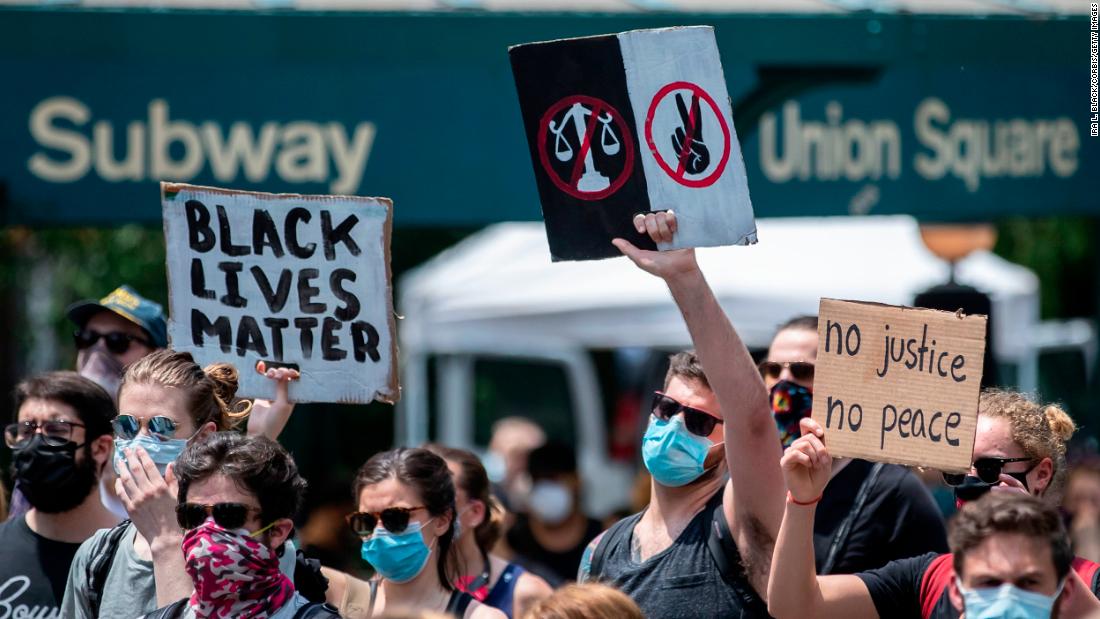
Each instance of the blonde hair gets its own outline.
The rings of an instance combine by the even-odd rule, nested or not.
[[[645,619],[644,614],[631,598],[620,591],[604,584],[591,583],[569,585],[556,591],[550,596],[539,601],[524,615],[523,619]]]
[[[142,358],[127,367],[119,388],[120,395],[128,385],[151,385],[178,389],[186,395],[187,410],[197,429],[208,422],[214,422],[218,431],[232,429],[242,422],[248,415],[251,409],[251,402],[246,400],[237,401],[236,394],[240,375],[233,365],[226,363],[215,363],[202,368],[194,360],[191,353],[162,348]]]
[[[1050,457],[1054,467],[1052,480],[1043,494],[1050,498],[1057,499],[1062,491],[1067,473],[1066,456],[1066,443],[1076,430],[1076,425],[1067,413],[1055,404],[1040,405],[1019,392],[996,389],[986,389],[980,394],[978,414],[993,418],[1002,418],[1009,421],[1013,441],[1020,445],[1027,456],[1039,460]]]

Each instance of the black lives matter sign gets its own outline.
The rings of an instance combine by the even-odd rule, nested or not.
[[[191,352],[200,364],[227,360],[241,369],[241,395],[248,397],[273,397],[273,384],[251,370],[260,359],[270,366],[294,366],[301,371],[301,380],[291,383],[292,401],[360,402],[397,400],[398,392],[389,255],[392,203],[383,198],[252,193],[178,184],[161,183],[170,295],[169,337],[173,348]]]
[[[656,249],[649,238],[635,232],[632,221],[635,213],[672,209],[678,214],[678,231],[672,243],[660,249],[754,243],[756,234],[743,160],[733,125],[732,114],[713,31],[709,26],[633,31],[618,34],[517,45],[509,50],[553,260],[580,260],[618,256],[611,239],[621,236],[646,249]]]

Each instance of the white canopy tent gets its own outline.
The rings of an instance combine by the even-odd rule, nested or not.
[[[401,281],[401,346],[406,353],[461,350],[466,346],[480,347],[486,340],[508,346],[509,341],[592,348],[631,346],[679,347],[689,345],[688,334],[663,283],[633,266],[626,258],[589,262],[551,263],[543,226],[539,223],[507,223],[489,227],[410,273]],[[910,304],[918,292],[948,280],[949,265],[924,248],[915,219],[900,217],[759,219],[759,243],[753,246],[699,249],[699,261],[714,291],[748,347],[766,347],[778,324],[797,314],[816,314],[820,297],[873,301],[901,305]],[[990,294],[994,305],[995,349],[1000,361],[1020,363],[1029,352],[1025,338],[1018,337],[1038,322],[1038,279],[1031,271],[988,252],[976,252],[957,264],[957,280]]]
[[[577,429],[576,444],[583,476],[588,479],[587,506],[596,515],[617,507],[629,483],[629,471],[607,459],[600,389],[588,350],[639,346],[673,349],[691,346],[687,330],[664,284],[623,258],[591,262],[552,263],[542,223],[500,223],[479,232],[406,275],[400,283],[399,332],[404,364],[399,443],[416,444],[428,439],[428,358],[436,355],[439,416],[438,439],[452,445],[473,447],[473,359],[480,357],[506,357],[560,362],[568,376]],[[699,249],[698,254],[702,269],[729,317],[749,348],[766,348],[778,325],[798,314],[816,314],[821,296],[908,305],[920,291],[949,280],[949,265],[929,252],[921,241],[917,221],[905,216],[758,220],[759,243],[753,246]],[[1038,279],[1033,272],[988,252],[976,252],[957,264],[956,280],[990,294],[993,304],[994,351],[999,362],[1017,364],[1021,390],[1036,389],[1037,359],[1033,337],[1039,321]]]

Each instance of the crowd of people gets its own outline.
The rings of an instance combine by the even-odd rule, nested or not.
[[[128,287],[70,308],[78,351],[75,371],[55,371],[27,378],[14,391],[16,417],[4,430],[12,456],[12,499],[0,532],[0,617],[120,618],[267,617],[275,619],[397,617],[535,618],[734,617],[1100,617],[1100,467],[1085,465],[1070,473],[1065,450],[1075,424],[1064,411],[1011,391],[985,390],[980,399],[972,469],[965,475],[943,474],[959,508],[949,527],[922,478],[906,467],[831,456],[821,427],[810,418],[818,337],[815,317],[799,317],[780,326],[763,362],[755,362],[715,298],[690,250],[655,252],[616,239],[615,246],[641,269],[664,280],[683,317],[695,348],[672,356],[662,389],[656,392],[640,449],[649,480],[649,504],[606,527],[584,513],[576,452],[521,418],[499,423],[488,458],[448,445],[432,444],[367,454],[349,490],[356,508],[345,517],[370,578],[322,564],[299,548],[294,524],[308,487],[291,455],[276,440],[294,411],[287,392],[295,370],[255,368],[277,384],[274,401],[238,399],[239,369],[224,362],[201,368],[188,353],[168,349],[163,310]],[[669,212],[637,216],[635,226],[659,243],[673,240],[676,218]]]

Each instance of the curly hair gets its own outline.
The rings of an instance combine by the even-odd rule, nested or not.
[[[1050,458],[1054,466],[1053,477],[1043,495],[1049,500],[1057,500],[1064,486],[1067,473],[1066,456],[1066,443],[1076,430],[1076,425],[1067,413],[1055,404],[1040,405],[1021,393],[998,389],[986,389],[981,393],[979,401],[979,414],[990,418],[1002,418],[1009,421],[1013,441],[1020,445],[1027,456],[1036,459]]]

